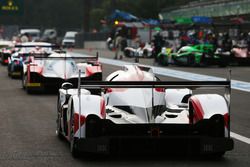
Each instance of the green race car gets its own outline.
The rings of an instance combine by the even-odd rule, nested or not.
[[[170,63],[178,65],[187,66],[199,66],[216,65],[223,66],[223,67],[228,65],[229,56],[227,56],[223,54],[216,53],[214,52],[215,48],[212,44],[198,44],[200,45],[186,46],[185,46],[179,49],[177,53],[169,53],[169,52],[165,54],[164,55],[162,51],[158,56],[158,62],[163,65],[166,65]]]

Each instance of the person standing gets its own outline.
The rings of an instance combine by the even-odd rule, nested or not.
[[[161,48],[163,47],[165,42],[162,36],[159,31],[157,31],[155,36],[154,37],[153,41],[154,47],[155,48],[154,51],[154,55],[155,61],[157,59],[157,55],[161,52]]]
[[[120,33],[121,32],[116,32],[115,37],[115,42],[114,40],[115,46],[115,55],[114,59],[118,59],[119,54],[121,54],[122,48],[122,37]],[[122,58],[122,55],[120,55],[120,58]]]

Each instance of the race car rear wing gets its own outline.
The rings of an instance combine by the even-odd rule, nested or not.
[[[58,45],[53,44],[49,45],[24,45],[21,44],[13,46],[16,48],[33,48],[38,47],[49,48],[58,49],[61,47]]]
[[[55,52],[60,54],[61,55],[63,56],[54,56],[52,57],[48,56],[52,54],[50,53],[31,53],[30,56],[34,57],[36,59],[66,59],[64,60],[69,59],[81,59],[94,60],[98,60],[98,54],[97,52],[96,56],[85,55],[83,56],[66,56],[66,51],[59,50],[55,50]]]
[[[230,81],[226,80],[228,81],[111,81],[90,81],[82,82],[81,85],[82,88],[94,89],[101,88],[186,88],[194,90],[197,89],[205,89],[209,88],[212,89],[225,88],[229,88],[230,86]]]
[[[175,89],[182,88],[187,88],[192,90],[203,89],[223,89],[225,90],[224,97],[227,103],[229,112],[228,129],[228,137],[230,137],[230,107],[231,87],[231,71],[229,71],[229,75],[227,79],[228,80],[220,81],[89,81],[81,82],[80,79],[80,75],[79,73],[78,90],[79,101],[81,100],[80,98],[81,92],[81,88],[90,89],[98,89],[117,88],[169,88],[177,88]],[[81,106],[79,106],[80,110],[81,112]],[[78,105],[81,105],[80,101]]]

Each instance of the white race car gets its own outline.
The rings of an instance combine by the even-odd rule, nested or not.
[[[98,61],[98,56],[85,56],[79,57],[73,56],[68,53],[64,51],[56,51],[52,53],[40,52],[36,52],[29,56],[29,58],[25,61],[23,63],[22,84],[24,89],[29,93],[38,90],[51,89],[58,89],[61,85],[61,84],[65,82],[69,82],[76,86],[78,83],[79,69],[81,72],[80,76],[81,80],[98,80],[98,81],[102,80],[102,70],[101,65]]]
[[[125,47],[124,50],[124,55],[127,57],[141,57],[150,58],[154,55],[152,55],[153,50],[152,46],[148,43],[147,43],[142,47],[137,48],[129,47]]]
[[[230,89],[230,81],[214,81],[206,82],[202,81],[190,82],[171,82],[159,81],[150,68],[142,67],[135,65],[126,65],[123,69],[110,74],[105,81],[99,82],[84,82],[77,89],[73,89],[70,83],[64,83],[59,91],[57,117],[57,134],[60,138],[64,137],[70,142],[70,146],[73,156],[78,156],[80,151],[88,153],[117,154],[168,154],[177,154],[183,152],[203,154],[209,154],[221,156],[227,151],[233,149],[233,141],[230,137],[229,108],[230,100],[229,102],[230,94],[226,93],[225,97],[218,94],[194,94],[195,88],[223,88]],[[88,90],[102,88],[104,92],[100,95],[94,95]]]

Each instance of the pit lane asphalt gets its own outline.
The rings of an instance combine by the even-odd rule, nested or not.
[[[76,159],[72,158],[69,150],[69,146],[66,142],[58,140],[55,134],[56,104],[57,97],[56,94],[41,94],[29,95],[21,89],[21,81],[17,79],[10,79],[7,75],[6,67],[0,65],[0,97],[1,95],[0,104],[0,167],[11,166],[69,166],[153,166],[225,166],[249,166],[250,162],[250,146],[235,139],[235,148],[233,151],[227,152],[224,158],[217,160],[198,159],[184,156],[185,157],[159,157],[161,158],[151,157],[120,157],[113,159],[112,157],[90,160],[84,158]],[[232,104],[232,129],[233,131],[245,136],[250,137],[249,116],[249,110],[247,106],[249,104],[250,94],[239,91],[233,91]],[[120,68],[110,65],[103,65],[104,77]],[[167,78],[160,76],[162,79],[175,80],[174,78]]]

